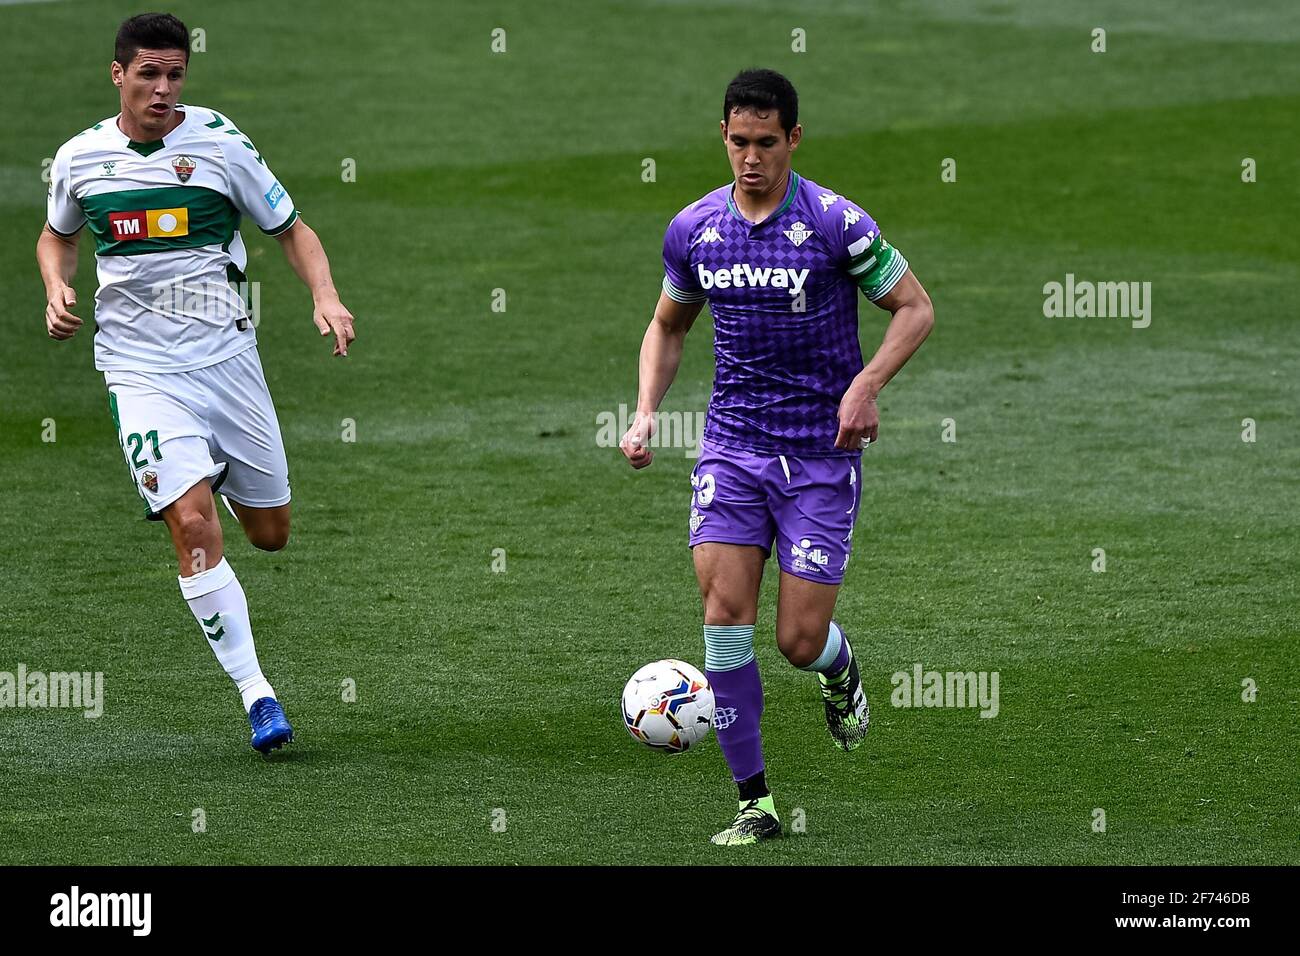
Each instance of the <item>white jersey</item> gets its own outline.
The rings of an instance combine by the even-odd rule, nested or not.
[[[160,141],[134,143],[118,128],[117,117],[106,119],[68,141],[58,151],[52,164],[47,214],[50,229],[68,237],[88,223],[95,240],[98,282],[95,311],[95,365],[100,371],[189,371],[219,363],[255,345],[255,333],[242,296],[247,253],[239,232],[241,214],[249,217],[268,235],[279,235],[299,218],[293,202],[247,137],[215,110],[177,105],[183,121]]]

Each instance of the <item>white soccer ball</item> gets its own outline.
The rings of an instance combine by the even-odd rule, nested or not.
[[[625,726],[633,737],[651,747],[672,752],[682,752],[703,740],[710,731],[714,710],[714,693],[705,675],[693,666],[680,660],[667,659],[649,663],[635,672],[625,686],[622,696],[622,707]]]

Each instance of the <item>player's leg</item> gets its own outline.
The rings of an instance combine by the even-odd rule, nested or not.
[[[177,554],[181,582],[203,573],[210,567],[215,567],[224,560],[223,538],[209,481],[205,478],[194,484],[178,498],[161,509],[161,516],[168,530]]]
[[[715,695],[714,725],[719,743],[739,791],[739,811],[731,826],[714,836],[713,842],[725,845],[745,844],[781,834],[780,825],[766,781],[760,730],[763,701],[761,680],[752,643],[764,562],[769,553],[774,528],[755,478],[762,462],[742,453],[715,454],[706,447],[692,475],[691,546],[704,609],[705,670]]]
[[[227,498],[231,510],[239,522],[250,542],[259,549],[272,552],[280,550],[287,544],[290,531],[290,513],[291,505],[287,503],[275,507],[263,508],[249,506]]]
[[[718,845],[745,845],[780,834],[781,828],[766,781],[760,729],[764,695],[752,641],[766,550],[760,547],[720,543],[703,543],[693,548],[694,563],[704,607],[705,670],[715,695],[714,725],[722,751],[739,790],[739,810],[731,825],[711,838]]]
[[[207,401],[194,373],[151,374],[131,372],[108,373],[109,401],[124,454],[150,515],[160,517],[168,527],[178,559],[180,589],[215,655],[236,684],[254,727],[254,745],[266,744],[265,720],[253,720],[252,705],[265,698],[274,701],[274,694],[258,666],[244,594],[223,551],[223,542],[212,491],[212,481],[219,483],[227,468],[213,460],[207,438],[208,428],[199,411]],[[270,727],[270,739],[284,738],[287,725]]]
[[[767,790],[762,781],[764,767],[760,731],[763,695],[753,644],[758,597],[766,554],[760,547],[705,542],[694,548],[693,558],[704,610],[705,671],[715,694],[714,726],[724,755],[743,800],[750,798],[753,789]]]
[[[843,576],[849,560],[860,491],[860,461],[857,457],[821,459],[780,458],[780,468],[765,475],[777,525],[776,540],[781,570],[777,617],[777,644],[791,664],[818,674],[829,732],[838,748],[851,751],[863,741],[869,725],[869,708],[848,638],[832,617]]]
[[[792,665],[801,669],[820,671],[834,661],[834,653],[842,651],[843,641],[836,637],[838,630],[832,619],[839,588],[839,584],[828,584],[809,580],[781,570],[779,582],[777,617],[777,641],[780,651]]]
[[[227,472],[220,491],[241,525],[250,542],[262,550],[275,551],[284,547],[289,537],[290,498],[286,459],[278,423],[255,347],[249,349],[227,360],[194,373],[201,382],[207,399],[207,419],[215,452],[226,461]],[[292,729],[270,685],[262,678],[262,692],[251,691],[243,696],[254,729],[253,746],[264,753],[294,739]],[[248,638],[249,653],[253,653],[251,629]],[[261,669],[254,653],[250,663]]]
[[[823,696],[828,729],[837,747],[846,751],[856,748],[865,737],[869,724],[869,707],[848,638],[832,617],[840,585],[813,581],[781,570],[777,616],[777,638],[779,648],[790,663],[802,669],[817,673]]]
[[[237,519],[250,543],[261,550],[278,551],[286,546],[290,533],[290,493],[287,462],[278,420],[256,349],[251,348],[224,362],[201,371],[215,400],[209,418],[219,455],[228,462],[229,472],[221,490],[225,502]]]
[[[258,661],[245,592],[222,551],[222,532],[211,487],[205,479],[191,487],[180,499],[163,509],[162,514],[173,540],[181,565],[180,588],[213,653],[237,687],[252,728],[251,745],[261,753],[269,752],[292,740],[293,732]]]
[[[274,690],[264,676],[258,660],[245,593],[230,563],[224,557],[221,527],[211,487],[205,478],[161,511],[180,561],[180,590],[214,654],[236,686],[252,727],[251,745],[263,754],[292,740],[292,730],[275,697]]]

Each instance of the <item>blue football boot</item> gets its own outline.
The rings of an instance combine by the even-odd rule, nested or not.
[[[252,729],[251,747],[261,753],[266,754],[293,740],[293,731],[279,702],[273,697],[263,697],[254,702],[248,715]]]

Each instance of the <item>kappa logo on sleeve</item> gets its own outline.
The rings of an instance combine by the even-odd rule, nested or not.
[[[264,198],[270,208],[274,210],[287,193],[277,181],[269,191],[264,196]]]
[[[113,240],[120,242],[151,238],[169,238],[189,235],[187,206],[167,209],[114,212],[109,214],[109,227]]]
[[[831,206],[838,202],[843,201],[844,197],[838,194],[832,193],[822,193],[817,197],[820,203],[822,212],[826,212]]]

